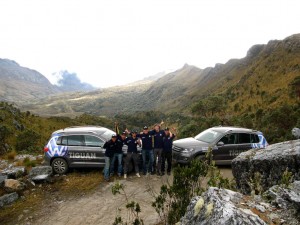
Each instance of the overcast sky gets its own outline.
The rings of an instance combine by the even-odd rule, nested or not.
[[[51,0],[0,0],[0,58],[6,58],[14,60],[23,66],[37,70],[50,79],[52,73],[62,70],[67,70],[72,73],[76,73],[81,80],[98,87],[107,87],[131,82],[167,70],[179,69],[186,63],[202,68],[213,66],[217,63],[225,63],[232,58],[241,58],[245,56],[248,49],[255,44],[266,44],[269,40],[282,39],[296,33],[300,33],[300,0],[169,0]]]

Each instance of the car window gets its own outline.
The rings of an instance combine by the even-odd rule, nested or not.
[[[68,136],[68,146],[84,146],[84,136],[82,135],[72,135]]]
[[[62,145],[68,145],[68,137],[66,136],[62,136],[61,139],[62,139],[61,142]]]
[[[237,134],[233,133],[229,133],[231,134],[227,134],[220,139],[219,142],[223,142],[225,145],[228,144],[236,144],[237,142]]]
[[[208,143],[210,143],[214,141],[219,138],[223,134],[221,133],[213,130],[207,129],[209,130],[206,130],[202,132],[195,137],[196,140],[201,141]]]
[[[257,134],[251,134],[250,139],[250,143],[259,143],[260,142],[259,138]]]
[[[240,133],[239,135],[239,139],[238,143],[240,144],[247,143],[251,143],[250,138],[250,134],[248,133]]]
[[[103,146],[104,142],[99,138],[94,136],[88,135],[84,135],[85,139],[85,142],[86,146],[98,147]]]

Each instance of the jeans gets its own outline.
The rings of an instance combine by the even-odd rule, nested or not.
[[[119,175],[122,174],[122,163],[123,153],[114,153],[114,156],[112,158],[111,165],[110,169],[111,173],[114,173],[114,169],[116,157],[118,160],[118,173]]]
[[[137,173],[139,173],[139,157],[137,153],[131,152],[127,152],[127,156],[124,159],[124,174],[127,174],[128,172],[128,167],[129,163],[131,163],[132,158],[133,160],[136,174]]]
[[[103,171],[104,173],[104,177],[105,179],[109,179],[110,175],[110,164],[112,157],[109,157],[105,156],[105,166]]]
[[[155,169],[157,173],[160,173],[161,171],[161,160],[162,148],[154,148],[154,161],[153,165],[154,171]],[[157,158],[157,162],[156,164],[156,160]]]
[[[153,150],[151,149],[142,149],[143,166],[143,173],[146,174],[147,172],[150,173],[152,172],[153,165],[154,159]],[[147,163],[145,162],[148,161]]]

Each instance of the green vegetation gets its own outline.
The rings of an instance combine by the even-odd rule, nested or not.
[[[155,196],[155,200],[152,204],[156,211],[159,215],[161,219],[162,224],[176,224],[185,213],[187,207],[191,200],[194,196],[198,196],[206,190],[205,181],[206,181],[208,186],[215,186],[215,187],[232,189],[236,188],[234,182],[222,177],[219,170],[215,165],[214,161],[212,161],[212,152],[210,148],[204,159],[193,160],[189,166],[178,166],[173,169],[173,183],[171,184],[162,185],[159,195]]]
[[[10,153],[9,158],[18,153],[36,153],[43,154],[43,148],[54,131],[60,129],[70,126],[87,125],[94,125],[105,126],[113,129],[113,121],[107,118],[85,114],[83,114],[73,119],[66,117],[53,117],[47,118],[34,115],[29,112],[22,112],[12,104],[4,102],[0,102],[0,156],[6,153]]]

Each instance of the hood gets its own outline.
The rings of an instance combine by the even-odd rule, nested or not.
[[[173,145],[176,145],[177,147],[184,148],[197,147],[208,146],[208,143],[207,143],[200,141],[199,141],[194,138],[190,137],[191,138],[186,138],[177,140],[173,142]]]

